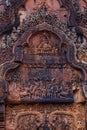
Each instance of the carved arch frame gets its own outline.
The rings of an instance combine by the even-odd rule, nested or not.
[[[3,102],[6,98],[7,90],[5,78],[6,73],[10,70],[16,68],[21,65],[23,57],[22,50],[23,44],[24,46],[25,41],[27,42],[29,38],[33,35],[41,31],[49,31],[55,34],[59,37],[60,37],[61,41],[61,43],[65,43],[67,45],[68,49],[67,56],[68,62],[71,66],[81,70],[83,74],[83,81],[86,81],[87,76],[86,71],[86,69],[83,63],[78,62],[76,58],[76,54],[75,51],[76,53],[75,47],[72,41],[68,41],[68,39],[66,35],[64,33],[57,29],[58,30],[54,30],[54,28],[52,28],[52,26],[45,23],[44,23],[40,25],[38,25],[28,30],[23,34],[21,38],[20,37],[13,48],[13,52],[14,56],[12,60],[5,63],[0,66],[0,67],[2,71],[1,76],[0,74],[1,79],[0,81],[3,83],[4,82],[3,86],[4,90],[4,96],[1,98]],[[26,40],[27,38],[27,41]]]
[[[28,42],[28,38],[29,40],[31,36],[37,33],[46,30],[44,31],[49,31],[53,33],[61,39],[61,44],[64,43],[66,44],[68,48],[67,51],[67,59],[69,64],[73,67],[80,70],[82,72],[83,76],[83,81],[84,83],[87,79],[87,75],[86,73],[87,71],[83,63],[79,63],[81,62],[77,61],[76,56],[76,52],[75,47],[73,43],[73,41],[69,41],[67,37],[64,33],[57,29],[57,30],[55,29],[50,25],[46,23],[41,23],[43,24],[40,24],[32,28],[27,30],[21,37],[22,38],[19,38],[15,44],[15,46],[13,48],[13,52],[14,56],[12,60],[5,63],[0,66],[2,69],[3,70],[0,77],[2,77],[0,81],[5,83],[4,84],[2,87],[4,88],[4,96],[1,98],[3,102],[6,98],[6,96],[8,92],[7,93],[7,89],[6,85],[7,86],[6,82],[5,77],[8,71],[16,68],[21,65],[23,57],[22,49],[23,45],[24,47],[25,41]],[[83,93],[84,91],[84,86],[83,88]],[[27,39],[27,41],[25,40]]]
[[[3,93],[3,94],[0,98],[0,107],[2,116],[5,120],[5,105],[8,94],[8,90],[7,83],[5,79],[5,77],[8,71],[16,68],[19,66],[21,66],[22,61],[23,57],[23,52],[22,47],[24,46],[25,42],[25,41],[27,42],[30,37],[35,34],[37,33],[46,30],[44,31],[49,31],[53,33],[61,39],[61,44],[64,43],[67,45],[67,56],[66,54],[68,62],[72,67],[73,67],[80,70],[82,73],[83,77],[82,86],[83,84],[83,89],[82,91],[85,98],[87,98],[87,96],[85,90],[87,78],[87,69],[83,63],[79,62],[76,58],[76,54],[75,45],[74,46],[73,41],[69,41],[67,37],[63,32],[58,29],[53,28],[52,26],[46,23],[41,23],[43,24],[40,24],[27,30],[17,41],[15,44],[15,46],[13,48],[13,54],[14,56],[12,60],[10,61],[5,62],[5,63],[0,66],[0,79],[1,87],[0,85],[1,93]],[[1,126],[2,128],[2,125]],[[27,41],[26,40],[27,39]]]

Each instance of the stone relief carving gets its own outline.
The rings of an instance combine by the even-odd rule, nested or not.
[[[41,116],[40,118],[37,112],[37,114],[31,113],[29,114],[25,114],[19,117],[18,122],[18,124],[15,130],[21,130],[19,129],[24,130],[38,130],[42,122]],[[26,120],[26,121],[25,122],[25,120]]]
[[[4,7],[3,12],[1,15],[0,19],[1,36],[4,32],[7,35],[6,33],[11,34],[13,28],[18,27],[20,24],[19,19],[18,12],[18,11],[22,13],[20,13],[19,13],[21,16],[19,17],[22,17],[22,14],[23,12],[26,13],[27,11],[27,15],[30,14],[32,15],[32,17],[30,17],[35,19],[32,19],[36,21],[37,24],[37,19],[35,18],[33,17],[33,11],[34,13],[39,7],[40,12],[42,12],[41,15],[45,12],[41,11],[41,6],[43,6],[45,4],[48,10],[51,10],[51,12],[52,13],[56,11],[57,12],[56,15],[61,18],[58,19],[62,19],[60,21],[61,24],[63,20],[65,24],[66,23],[67,29],[69,25],[72,29],[71,28],[70,31],[71,33],[72,31],[73,27],[74,28],[76,35],[77,33],[76,37],[83,37],[83,28],[82,30],[79,26],[83,27],[82,26],[86,25],[86,6],[87,2],[83,0],[78,1],[72,0],[73,1],[69,0],[67,3],[67,0],[55,0],[55,2],[50,0],[44,1],[46,0],[40,1],[36,1],[32,0],[32,2],[27,0],[27,2],[24,0],[22,0],[20,3],[20,0],[16,0],[14,3],[14,0],[10,1],[1,1],[1,6],[3,6]],[[84,41],[82,40],[84,39],[80,38],[80,43]],[[26,14],[25,16],[23,15],[23,19],[26,19]],[[61,11],[63,16],[59,16],[61,15]],[[14,20],[10,19],[13,18]],[[31,6],[28,5],[32,4],[31,5]],[[20,8],[21,5],[21,10]],[[47,12],[49,12],[50,14],[50,11]],[[63,12],[64,10],[64,14]],[[22,11],[19,11],[20,10]],[[53,22],[53,19],[52,20]],[[68,26],[67,25],[68,23]]]
[[[73,26],[72,29],[69,29],[67,26],[67,19],[68,15],[67,17],[68,13],[67,15],[68,10],[67,10],[65,5],[64,12],[63,14],[63,8],[61,8],[61,3],[59,7],[59,5],[56,4],[56,6],[58,6],[59,10],[57,9],[56,13],[57,11],[56,15],[54,10],[53,12],[53,9],[50,9],[53,7],[49,7],[49,6],[53,6],[54,5],[50,5],[48,6],[48,3],[50,2],[45,2],[45,5],[44,2],[40,2],[42,3],[36,4],[38,6],[34,6],[37,8],[32,7],[32,12],[27,11],[25,8],[25,7],[22,6],[19,10],[19,14],[22,19],[22,23],[17,27],[19,28],[15,29],[14,25],[17,26],[14,23],[13,27],[12,25],[13,29],[10,34],[7,35],[7,43],[5,43],[9,46],[14,44],[14,43],[18,38],[25,30],[27,28],[31,28],[29,27],[34,26],[43,22],[43,21],[47,22],[52,25],[54,25],[55,28],[55,25],[57,29],[57,27],[59,28],[67,34],[67,35],[70,39],[74,39],[76,41],[74,42],[79,44],[81,43],[80,40],[78,40],[75,29]],[[62,12],[63,17],[62,15],[61,17],[63,19],[60,19],[60,14],[61,10]],[[15,1],[15,4],[14,9],[17,3]],[[20,2],[20,6],[22,3],[23,2]],[[22,12],[23,14],[23,18],[22,16]],[[15,21],[18,21],[18,17],[17,20]],[[58,3],[58,2],[59,1],[55,2]],[[17,7],[19,5],[18,3]],[[7,47],[6,44],[5,47]],[[17,2],[19,3],[18,0]],[[59,12],[59,16],[58,14]],[[59,11],[60,9],[60,12]]]
[[[74,130],[74,122],[73,124],[74,120],[73,122],[73,117],[69,115],[59,114],[55,113],[57,114],[52,115],[52,119],[51,123],[50,121],[46,115],[45,115],[44,114],[43,119],[44,117],[45,116],[45,119],[44,118],[43,120],[41,123],[40,118],[38,115],[30,114],[29,116],[28,114],[20,117],[18,121],[18,125],[16,129],[17,130],[21,130],[19,129],[26,130],[40,130],[44,129],[55,130],[59,129],[60,130]],[[26,123],[25,121],[26,119]]]
[[[70,73],[72,75],[68,76],[73,78],[70,79],[73,79],[71,89],[74,92],[73,95],[78,92],[83,91],[79,88],[82,88],[82,83],[81,85],[82,79],[82,71],[81,73],[79,69],[77,69],[78,67],[72,65],[72,60],[75,64],[76,63],[75,59],[72,57],[74,57],[73,52],[73,45],[71,50],[70,51],[72,55],[69,55],[69,51],[70,47],[68,43],[63,43],[60,31],[58,31],[59,35],[59,36],[54,35],[54,33],[49,33],[49,28],[46,32],[45,27],[47,29],[48,27],[47,25],[42,24],[44,28],[45,29],[40,30],[37,26],[36,30],[38,30],[30,37],[29,37],[30,32],[28,35],[28,32],[23,35],[22,39],[17,42],[13,52],[15,56],[14,61],[15,62],[19,65],[12,73],[11,70],[6,73],[6,79],[8,82],[9,87],[9,92],[12,93],[14,89],[13,97],[12,98],[16,97],[16,100],[14,100],[14,103],[18,103],[22,101],[28,103],[29,101],[29,90],[30,84],[28,84],[30,80],[31,85],[35,82],[40,82],[40,87],[39,87],[38,87],[38,83],[36,83],[37,87],[34,87],[39,88],[38,93],[41,87],[41,85],[43,89],[44,87],[42,80],[44,78],[46,82],[50,81],[51,82],[49,79],[50,76],[48,72],[49,68],[51,68],[51,72],[52,76],[54,73],[54,78],[58,77],[60,76],[55,76],[55,72],[59,74],[59,75],[63,77],[61,74],[63,72],[64,74],[64,68],[65,70],[65,75]],[[33,129],[42,129],[46,128],[51,129],[70,129],[72,130],[85,129],[85,123],[83,119],[85,113],[83,111],[83,115],[79,118],[80,114],[80,112],[83,108],[80,111],[81,103],[76,109],[76,106],[72,107],[67,107],[67,109],[63,106],[59,105],[59,106],[52,108],[48,105],[48,108],[46,105],[46,111],[49,111],[45,113],[47,113],[51,110],[50,114],[45,114],[43,118],[42,122],[44,122],[39,125],[35,125]],[[17,124],[15,119],[11,116],[12,117],[10,126],[7,125],[7,129],[8,128],[14,128],[15,124],[15,122],[17,127],[23,127],[23,129],[31,129],[29,125],[25,125],[26,123],[21,126],[22,125]],[[53,57],[54,55],[54,62],[55,61],[53,65],[51,65],[51,53]],[[60,110],[60,113],[52,114],[51,112],[56,110],[55,109],[57,108],[57,110]],[[43,106],[43,108],[39,108],[38,112],[42,111],[43,114],[45,106],[41,105]],[[81,97],[80,101],[75,101],[79,103],[84,102],[84,98],[82,99]],[[35,106],[34,109],[33,108],[33,106],[29,105],[29,110],[33,109],[34,110],[35,110]],[[63,82],[67,82],[67,76],[63,76],[66,77]],[[66,112],[70,109],[70,113],[72,113],[72,115]],[[27,117],[28,122],[30,118],[31,119],[32,116]],[[41,75],[45,72],[46,73],[45,77]],[[81,126],[81,123],[80,118],[84,122]],[[62,114],[61,109],[65,111],[67,111]],[[48,69],[45,65],[48,64],[49,62],[49,64]],[[74,100],[78,100],[76,95]],[[79,86],[77,86],[76,82],[78,82]],[[77,121],[75,122],[77,123],[73,123],[73,120]],[[11,98],[8,98],[9,101],[11,101]],[[25,111],[22,108],[21,112]],[[66,116],[66,119],[61,119]],[[74,118],[73,112],[76,116]],[[55,121],[51,122],[53,118]],[[57,71],[52,71],[52,69],[56,70]],[[64,59],[62,60],[58,60],[62,58]],[[77,63],[79,67],[80,67],[79,63]],[[79,80],[75,82],[75,79]],[[35,94],[31,94],[32,97]],[[8,118],[8,122],[7,124],[9,123],[9,119]],[[60,48],[59,50],[55,48]],[[68,56],[68,61],[66,60],[67,58]],[[29,77],[30,73],[32,75]],[[21,117],[20,121],[21,119],[22,121],[22,115]],[[68,55],[69,56],[71,57],[69,59]],[[46,72],[44,69],[45,66]],[[21,92],[20,93],[20,88],[21,88]],[[64,91],[67,92],[67,89]],[[57,58],[55,58],[56,56],[57,54]],[[34,88],[30,87],[34,90]],[[53,97],[56,95],[52,95]],[[23,119],[25,115],[24,113]],[[38,29],[40,32],[39,34]],[[33,32],[32,29],[31,32]],[[70,70],[69,71],[69,72],[66,71]],[[13,82],[13,83],[10,82],[14,81]],[[83,96],[81,92],[81,95]],[[17,113],[14,114],[17,115]],[[61,121],[60,122],[60,123],[57,122]],[[53,125],[56,124],[56,126]],[[63,39],[65,38],[64,36]],[[63,40],[66,41],[68,40]],[[77,68],[72,68],[75,67]],[[40,73],[35,73],[38,72]],[[32,81],[33,78],[33,83]],[[52,82],[54,81],[53,79]],[[28,110],[28,105],[27,108]],[[57,119],[58,121],[55,120]]]
[[[48,88],[52,86],[47,82],[49,81],[53,84],[55,88],[55,84],[57,84],[57,88],[58,88],[57,94],[60,93],[59,98],[57,98],[57,102],[61,100],[59,99],[65,99],[61,102],[65,102],[68,100],[65,100],[70,98],[71,99],[67,102],[75,101],[75,98],[73,101],[74,93],[75,93],[80,90],[78,88],[77,84],[78,82],[79,88],[83,88],[84,86],[83,87],[82,81],[83,83],[86,79],[86,69],[84,65],[83,67],[83,63],[81,63],[77,62],[75,58],[76,58],[74,53],[73,55],[74,49],[75,49],[73,44],[69,41],[68,41],[66,36],[59,30],[57,30],[50,25],[46,23],[43,23],[42,25],[36,26],[30,30],[26,30],[25,32],[22,36],[16,43],[16,44],[13,49],[13,53],[14,57],[13,58],[10,62],[6,62],[3,67],[2,66],[3,70],[1,73],[4,80],[8,82],[8,87],[9,93],[8,93],[7,92],[7,88],[5,88],[4,95],[4,99],[2,96],[3,101],[6,98],[7,93],[8,97],[7,102],[12,104],[25,102],[28,103],[36,100],[35,96],[33,101],[31,99],[29,96],[29,87],[26,85],[31,85],[38,80],[42,86],[43,89],[45,85],[42,84],[42,79],[45,79],[45,83],[49,86],[45,86]],[[66,77],[62,83],[59,82],[60,80],[57,81],[57,77],[63,78],[62,73],[65,73],[66,76],[68,73],[73,74],[73,78],[71,74],[69,77],[72,84],[67,84],[67,76],[64,77]],[[55,97],[55,89],[54,90],[52,87],[51,92],[47,91],[50,89],[45,89],[46,93],[46,97],[47,96],[47,92],[52,93],[53,93],[52,97]],[[51,126],[45,123],[45,124],[39,127],[40,128],[47,127],[49,128],[53,126]],[[52,76],[50,81],[49,78],[52,74],[57,76],[54,76],[57,82],[54,82],[53,78]],[[37,85],[36,89],[39,93],[38,87],[38,83],[33,85]],[[64,85],[64,89],[60,89],[61,84]],[[78,103],[85,102],[82,99]],[[13,101],[12,102],[11,98],[14,99],[14,97],[15,94],[15,100]],[[33,40],[35,37],[33,36],[37,36],[36,40]],[[20,87],[22,91],[19,95],[20,89]],[[31,73],[31,77],[29,77],[29,73]],[[44,77],[44,73],[46,73],[46,77]],[[84,87],[84,92],[83,94],[85,95],[85,89]],[[57,126],[59,127],[63,127],[62,124],[61,126]],[[32,41],[36,41],[36,45],[34,42]],[[50,57],[52,53],[53,57]],[[51,71],[49,71],[49,68],[51,68]],[[62,91],[63,95],[60,95]],[[67,94],[66,96],[66,92],[70,92]],[[13,96],[13,97],[9,98],[9,96]],[[37,100],[38,103],[41,100]],[[53,60],[55,62],[50,62]],[[25,71],[27,73],[24,75]],[[28,79],[27,82],[26,81],[25,83],[26,79]],[[81,93],[83,91],[80,89]],[[53,69],[55,70],[53,72],[52,68]],[[20,76],[21,77],[23,78],[21,80]],[[76,79],[78,80],[76,82],[75,78]],[[57,49],[55,48],[59,48],[59,50]],[[66,97],[68,94],[68,98]],[[41,101],[45,101],[47,100],[43,100]],[[53,63],[53,65],[50,64]],[[33,69],[36,68],[36,70]],[[78,128],[80,127],[81,129],[80,125]],[[41,35],[38,34],[40,33]],[[12,73],[10,72],[13,71]],[[65,85],[70,85],[68,86]]]
[[[2,2],[0,6],[1,11],[0,12],[0,43],[1,43],[0,47],[4,49],[8,48],[14,45],[12,54],[13,53],[11,58],[7,55],[3,61],[1,57],[2,63],[0,66],[0,85],[1,83],[0,90],[0,117],[2,117],[2,121],[0,121],[0,127],[5,128],[4,124],[5,116],[5,104],[4,106],[5,99],[7,103],[21,103],[21,101],[28,103],[32,96],[35,102],[35,98],[41,98],[45,99],[44,97],[48,98],[49,97],[56,97],[57,101],[60,99],[65,99],[61,101],[64,102],[70,98],[70,102],[73,101],[80,104],[81,110],[77,112],[76,117],[69,114],[64,114],[68,112],[61,114],[57,113],[53,115],[55,121],[51,123],[46,114],[43,119],[45,119],[41,125],[37,125],[32,129],[47,129],[45,128],[52,129],[63,129],[78,130],[80,129],[85,130],[85,123],[84,114],[85,110],[83,110],[83,116],[81,112],[84,106],[84,104],[81,108],[81,103],[85,102],[83,94],[87,98],[87,92],[86,88],[87,82],[87,75],[86,77],[87,69],[87,65],[82,62],[76,60],[76,56],[75,55],[76,51],[73,44],[78,48],[82,47],[84,40],[83,36],[87,37],[87,29],[84,30],[84,24],[86,28],[86,17],[87,9],[82,7],[80,2],[83,0],[77,1],[64,0],[56,1],[58,0],[53,1],[53,5],[51,0],[44,1],[39,4],[38,0],[33,1],[32,9],[28,6],[31,4],[25,2],[25,0],[15,0],[7,1]],[[35,122],[34,117],[38,119],[38,115],[33,114],[29,115],[23,116],[20,120],[27,118],[27,124],[23,125],[23,129],[31,129],[31,125],[28,125],[30,119],[31,122]],[[32,40],[32,38],[27,38],[31,35],[35,35],[44,31],[52,32],[59,35],[59,37],[53,36],[49,36],[50,33],[42,34],[38,37],[41,37],[40,44],[35,44],[38,42],[37,38]],[[11,116],[9,116],[8,122],[11,121],[11,125],[6,125],[10,128],[15,125],[16,119],[13,118],[18,113],[13,112]],[[57,105],[57,109],[62,109],[66,109],[65,106],[60,106],[60,108]],[[78,59],[81,60],[86,61],[83,56],[80,58],[81,54]],[[70,108],[71,109],[71,107],[75,113],[76,110],[75,106],[72,108],[72,104]],[[38,108],[43,111],[44,108],[42,104],[42,108]],[[54,2],[57,4],[54,10]],[[65,12],[61,16],[61,10]],[[55,64],[51,64],[51,60],[53,60]],[[45,108],[49,111],[49,105]],[[72,122],[75,118],[76,124]],[[30,109],[35,109],[32,105]],[[19,112],[24,109],[20,108]],[[67,112],[69,109],[69,107],[67,106]],[[56,108],[52,108],[52,112]],[[84,6],[87,2],[85,0]],[[66,119],[62,120],[64,116]],[[32,46],[30,48],[30,42]],[[71,80],[68,83],[67,80]],[[8,81],[8,87],[6,86]],[[32,90],[34,94],[30,92]],[[11,99],[15,100],[11,102]],[[31,63],[31,58],[33,60]],[[31,2],[30,0],[27,2]],[[63,48],[61,47],[63,44]],[[52,59],[52,55],[54,56]],[[7,57],[9,61],[7,61]],[[17,127],[21,127],[20,125]],[[34,56],[30,55],[33,54]],[[38,65],[37,60],[39,63]]]
[[[67,61],[67,51],[68,46],[64,43],[61,43],[61,38],[59,38],[55,35],[51,33],[46,31],[43,31],[33,36],[29,39],[28,43],[26,43],[21,47],[16,48],[15,56],[16,54],[15,61],[17,62],[21,62],[23,65],[9,73],[8,72],[7,78],[9,89],[9,93],[8,100],[13,99],[14,101],[14,95],[17,99],[15,100],[18,100],[23,101],[28,100],[31,102],[35,101],[40,102],[66,102],[73,102],[74,99],[73,94],[73,90],[74,88],[74,92],[78,87],[81,88],[82,88],[82,83],[81,83],[83,79],[79,70],[77,70],[71,66],[69,64]],[[15,93],[12,92],[14,89]],[[19,53],[20,51],[20,55]]]
[[[60,129],[61,130],[74,130],[75,129],[74,122],[74,118],[70,115],[65,115],[61,113],[61,114],[56,113],[52,115],[51,116],[51,122],[53,126],[54,130]]]
[[[7,129],[17,130],[15,129],[19,130],[20,128],[25,130],[32,129],[32,128],[36,130],[42,130],[48,128],[46,129],[55,130],[64,130],[62,129],[71,130],[78,130],[80,129],[85,130],[85,122],[84,109],[83,105],[79,104],[64,105],[60,104],[61,105],[55,104],[57,105],[49,104],[47,105],[43,105],[41,108],[41,105],[32,105],[22,106],[24,105],[14,106],[12,109],[11,106],[9,106],[6,108],[8,113],[6,115],[7,121],[6,123]],[[43,106],[43,110],[42,108]],[[82,114],[81,112],[82,110]],[[21,108],[23,109],[20,109]]]

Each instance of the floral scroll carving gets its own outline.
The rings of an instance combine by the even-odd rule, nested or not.
[[[30,114],[25,115],[27,114],[25,114],[18,117],[18,122],[15,130],[21,130],[19,129],[24,130],[42,130],[48,128],[46,129],[53,130],[58,130],[56,129],[63,130],[75,130],[74,123],[74,118],[70,115],[65,115],[61,113],[62,114],[56,114],[56,113],[52,115],[52,117],[50,114],[49,118],[51,116],[52,120],[49,119],[46,115],[42,115],[43,120],[42,121],[40,116],[39,118],[38,114],[35,115],[34,113],[30,113]]]
[[[56,113],[51,116],[52,120],[51,122],[53,126],[54,129],[67,130],[74,130],[75,128],[74,124],[74,120],[73,116],[69,115],[65,115],[61,113],[61,114]]]
[[[18,120],[18,124],[15,130],[21,130],[19,129],[24,130],[37,130],[40,126],[42,122],[42,118],[41,120],[42,117],[39,116],[38,113],[28,113],[30,114],[25,114],[19,117]]]
[[[38,104],[40,105],[35,104],[31,104],[24,106],[26,105],[19,105],[15,106],[14,104],[13,108],[9,105],[6,109],[6,127],[8,129],[17,130],[15,129],[21,130],[17,128],[23,128],[24,130],[28,130],[29,128],[37,130],[42,130],[46,128],[52,130],[66,130],[64,129],[73,130],[78,130],[80,129],[85,130],[85,115],[84,111],[85,109],[82,104],[72,103],[74,104],[54,104]]]

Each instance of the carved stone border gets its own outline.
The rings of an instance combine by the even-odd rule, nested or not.
[[[11,64],[10,65],[14,63],[17,63],[17,66],[20,65],[21,65],[23,58],[23,50],[22,48],[26,42],[27,44],[29,40],[32,35],[37,34],[37,33],[45,30],[46,31],[52,32],[53,33],[58,36],[61,40],[61,44],[64,43],[66,44],[68,48],[67,51],[67,59],[69,64],[73,67],[81,71],[83,76],[83,80],[82,83],[84,84],[86,82],[87,78],[87,69],[84,64],[77,61],[76,56],[76,52],[74,44],[73,45],[72,41],[70,42],[65,34],[58,29],[57,30],[55,29],[50,25],[44,22],[45,23],[43,23],[31,28],[32,29],[27,29],[27,30],[16,43],[14,47],[13,48],[14,59],[13,60]],[[86,97],[85,92],[84,86],[86,85],[83,85],[83,90],[82,90],[85,97]],[[14,66],[13,64],[13,69],[14,68],[17,68]],[[12,67],[10,68],[9,69],[9,70],[12,69]]]
[[[73,125],[74,123],[74,129],[78,129],[79,125],[79,123],[77,126],[77,120],[75,119],[77,119],[75,114],[73,112],[69,111],[59,111],[57,110],[50,113],[51,114],[44,113],[44,114],[37,111],[31,111],[21,112],[18,114],[17,115],[15,118],[15,126],[14,124],[15,130],[16,130],[16,129],[18,126],[18,122],[20,117],[28,115],[38,115],[38,117],[40,118],[40,122],[41,126],[44,122],[43,123],[44,120],[43,119],[45,115],[49,115],[47,116],[48,118],[49,124],[52,125],[53,124],[52,120],[55,113],[56,114],[61,115],[72,116],[72,117],[74,120]],[[84,122],[84,124],[85,124],[85,123]]]
[[[13,52],[15,56],[15,60],[14,61],[18,63],[22,63],[23,54],[22,53],[22,48],[24,45],[26,41],[27,44],[31,36],[41,31],[45,31],[44,30],[51,32],[55,34],[61,39],[61,43],[65,43],[67,45],[68,49],[67,55],[68,63],[73,67],[78,69],[82,72],[83,76],[83,83],[82,81],[83,87],[84,85],[82,92],[83,90],[83,96],[85,93],[85,88],[86,84],[85,83],[87,79],[87,69],[83,63],[78,62],[78,60],[76,58],[76,51],[75,46],[72,41],[69,41],[66,35],[61,31],[57,28],[58,29],[53,28],[52,25],[50,25],[44,22],[44,23],[38,25],[29,29],[28,28],[26,32],[25,30],[25,32],[22,36],[16,43],[13,49]],[[26,102],[28,102],[27,99]],[[86,98],[86,95],[85,96]]]
[[[38,116],[40,119],[40,124],[42,125],[44,122],[43,123],[44,119],[43,121],[44,116],[46,113],[43,114],[37,111],[27,111],[25,112],[21,112],[18,114],[17,115],[15,118],[15,122],[16,120],[15,125],[15,130],[16,130],[16,129],[18,126],[18,122],[20,117],[28,115],[38,115]],[[49,115],[48,118],[50,124],[52,124],[52,116],[56,113],[60,115],[63,114],[68,116],[72,116],[75,120],[75,115],[73,113],[64,111],[55,111],[53,112],[49,113],[51,114],[47,114]],[[75,122],[74,120],[75,128],[76,126]]]
[[[59,37],[60,37],[61,41],[61,43],[65,43],[67,46],[68,47],[67,54],[68,63],[73,67],[80,70],[82,72],[83,78],[83,89],[82,91],[84,96],[87,98],[87,93],[86,95],[85,90],[86,84],[85,84],[87,81],[87,69],[84,64],[78,61],[77,62],[76,56],[76,52],[74,44],[73,45],[72,41],[69,41],[67,37],[63,32],[58,29],[55,29],[50,25],[46,23],[41,23],[43,24],[40,24],[32,28],[28,29],[27,30],[18,40],[15,44],[15,46],[13,48],[13,52],[14,56],[12,60],[0,65],[0,81],[2,84],[0,87],[1,91],[2,89],[3,96],[0,97],[0,104],[1,116],[2,114],[4,119],[3,122],[4,124],[5,120],[5,114],[2,113],[5,113],[5,109],[4,109],[5,107],[6,99],[8,95],[8,92],[7,83],[5,79],[5,77],[8,71],[16,68],[21,65],[23,57],[22,48],[25,43],[26,41],[27,43],[26,39],[28,40],[31,36],[41,31],[49,31],[55,34]],[[1,125],[0,125],[1,128],[3,126]],[[3,109],[2,107],[3,105]]]

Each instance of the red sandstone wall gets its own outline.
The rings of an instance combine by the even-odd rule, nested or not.
[[[0,1],[0,96],[0,130],[4,130],[6,127],[6,130],[32,130],[41,129],[45,127],[49,127],[50,129],[54,128],[56,130],[86,130],[86,119],[87,121],[86,112],[86,99],[83,93],[82,84],[83,79],[86,81],[87,75],[87,0],[25,0],[12,0],[10,1]],[[59,78],[63,77],[63,85],[65,85],[65,92],[69,91],[68,90],[64,82],[73,82],[70,89],[73,94],[74,102],[70,104],[65,104],[64,99],[62,104],[56,103],[58,104],[42,104],[36,103],[30,104],[22,101],[22,98],[30,98],[29,92],[29,88],[24,86],[27,86],[27,84],[29,76],[28,77],[29,66],[25,65],[25,62],[29,62],[28,58],[30,54],[34,53],[34,55],[39,51],[40,52],[48,51],[50,53],[57,52],[54,46],[58,44],[57,48],[59,48],[58,56],[61,60],[61,56],[66,62],[66,66],[61,71],[59,70],[49,71],[55,79],[59,73]],[[71,63],[67,63],[67,59],[64,54],[65,49],[66,51],[72,50],[71,54],[71,59],[67,56]],[[38,32],[41,28],[46,30],[47,28],[43,26],[43,23],[46,23],[52,27],[52,30]],[[50,58],[49,57],[39,56],[35,56],[35,60],[38,61],[42,58],[43,63]],[[79,70],[79,67],[73,69],[73,65],[71,66],[72,63],[84,69],[84,74],[82,73],[83,71]],[[54,35],[50,32],[55,30],[59,36],[60,31],[62,35],[58,37]],[[26,35],[31,32],[30,36],[34,34],[36,30],[37,33],[31,39]],[[68,46],[64,46],[62,50],[60,44],[62,40]],[[32,94],[34,98],[39,97],[38,94],[31,90],[33,94]],[[17,68],[22,62],[23,66]],[[87,95],[87,90],[85,87],[85,95]],[[41,90],[41,96],[45,94]],[[23,58],[21,55],[22,51],[24,56]],[[38,86],[37,84],[33,86],[36,88]],[[15,47],[19,47],[17,51]],[[4,95],[2,98],[3,92],[5,91]],[[64,98],[66,101],[66,95]],[[7,72],[8,68],[10,71]],[[42,79],[44,77],[41,75]],[[60,93],[60,98],[62,97]],[[18,74],[21,73],[21,76]],[[7,86],[7,89],[4,87]],[[40,48],[40,44],[42,45]]]

